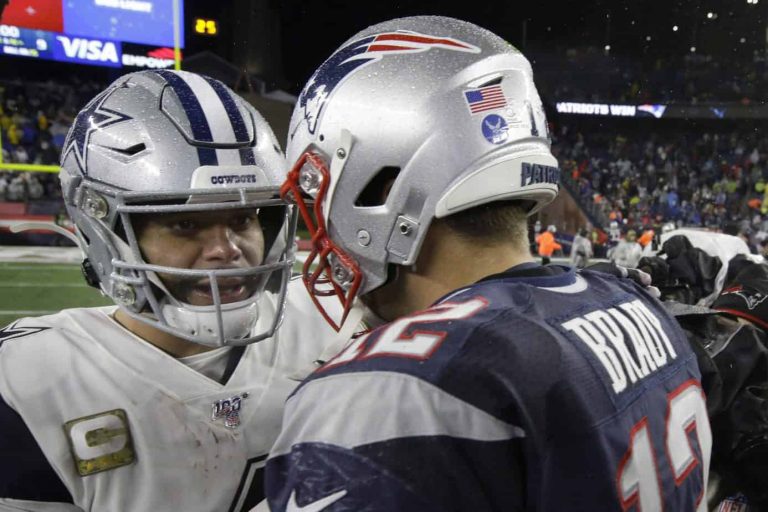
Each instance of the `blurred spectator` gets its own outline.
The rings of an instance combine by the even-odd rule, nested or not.
[[[571,265],[572,265],[578,268],[583,268],[588,265],[589,261],[593,254],[592,244],[588,237],[589,233],[586,228],[581,228],[574,238],[571,250]]]
[[[9,184],[9,181],[5,173],[0,172],[0,201],[4,201],[6,199],[6,195]]]
[[[26,173],[22,176],[26,178],[26,182],[28,194],[28,198],[31,200],[37,200],[42,198],[44,194],[44,189],[38,178],[32,173]]]
[[[638,243],[644,248],[653,242],[655,235],[654,229],[645,229],[641,235],[638,240]]]
[[[549,263],[554,252],[563,248],[555,239],[554,234],[557,228],[553,225],[549,225],[545,231],[543,231],[537,236],[536,241],[538,245],[538,253],[542,260],[542,264],[545,265]]]
[[[27,193],[25,183],[23,178],[21,175],[17,175],[12,178],[8,186],[6,193],[6,200],[14,202],[21,202],[26,201],[27,197]]]
[[[642,256],[642,248],[636,240],[636,232],[633,230],[629,230],[624,239],[620,241],[616,247],[609,251],[608,255],[609,259],[617,265],[629,268],[636,268]]]

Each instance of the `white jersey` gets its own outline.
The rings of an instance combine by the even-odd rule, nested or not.
[[[300,280],[291,281],[283,322],[275,336],[247,347],[226,385],[214,381],[124,329],[110,317],[117,307],[71,309],[49,316],[22,319],[0,332],[0,510],[80,510],[104,512],[179,511],[219,512],[247,510],[263,498],[262,469],[269,450],[280,431],[284,401],[336,334],[318,313]]]
[[[628,268],[636,268],[643,255],[642,252],[642,247],[639,243],[622,240],[609,253],[609,259],[619,265]]]

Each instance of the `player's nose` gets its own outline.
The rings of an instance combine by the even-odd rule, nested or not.
[[[203,255],[206,259],[226,262],[235,261],[242,256],[242,251],[237,243],[237,237],[233,230],[228,226],[224,224],[214,224],[201,232],[200,235],[203,245]]]

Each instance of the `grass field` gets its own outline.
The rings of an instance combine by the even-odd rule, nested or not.
[[[0,328],[21,317],[45,315],[66,308],[108,305],[112,304],[111,300],[101,295],[99,291],[87,285],[77,264],[55,263],[24,263],[0,262]],[[301,265],[298,261],[294,268],[294,272],[300,271]]]
[[[0,262],[0,325],[6,325],[19,317],[44,315],[69,307],[92,306],[111,304],[110,300],[102,296],[99,291],[87,285],[82,276],[79,265],[69,264],[19,263]]]

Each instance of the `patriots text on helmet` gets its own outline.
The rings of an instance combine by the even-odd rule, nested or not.
[[[558,184],[560,180],[560,169],[556,167],[547,165],[523,162],[521,165],[521,186],[543,183],[549,183]]]

